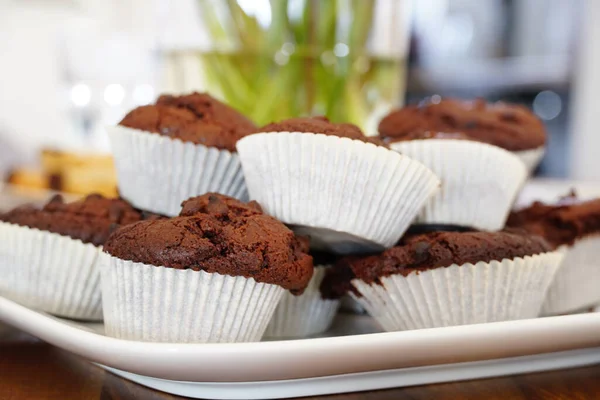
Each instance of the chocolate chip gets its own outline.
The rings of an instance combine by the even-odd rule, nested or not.
[[[426,242],[419,242],[414,245],[415,250],[415,253],[418,255],[422,255],[427,252],[430,248],[430,244]]]

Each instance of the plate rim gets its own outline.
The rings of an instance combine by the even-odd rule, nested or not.
[[[197,344],[147,343],[111,338],[78,326],[77,322],[69,322],[32,310],[0,296],[0,319],[45,341],[98,363],[137,374],[172,380],[204,382],[232,382],[265,381],[306,378],[391,369],[497,359],[600,346],[600,313],[582,314],[483,324],[397,332],[387,332],[345,336],[250,343]],[[500,349],[490,350],[489,343],[504,342]],[[463,346],[468,354],[459,353],[457,346]],[[188,371],[193,366],[199,370]]]

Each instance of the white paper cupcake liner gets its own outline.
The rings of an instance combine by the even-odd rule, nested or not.
[[[545,153],[545,146],[543,146],[538,148],[529,150],[516,151],[512,152],[514,154],[518,156],[525,165],[530,176],[537,167],[541,161]]]
[[[202,271],[180,270],[122,260],[103,253],[100,257],[103,297],[105,330],[107,335],[121,339],[154,342],[189,343],[209,343],[253,342],[260,340],[284,291],[280,286],[256,282],[253,278],[235,277]]]
[[[600,303],[600,235],[595,235],[578,240],[571,246],[565,246],[558,249],[566,253],[563,261],[548,291],[542,310],[542,314],[549,315],[562,314],[581,310]]]
[[[96,263],[100,248],[62,235],[0,222],[0,295],[29,307],[63,317],[88,320],[102,320],[100,276]]]
[[[315,266],[314,274],[305,291],[301,296],[294,296],[289,291],[284,294],[268,326],[264,336],[268,338],[281,338],[304,337],[313,335],[327,331],[330,327],[337,312],[340,302],[337,300],[323,299],[320,291],[320,287],[326,272],[327,266]]]
[[[169,216],[179,215],[182,201],[209,192],[216,192],[247,201],[247,193],[239,160],[237,154],[215,148],[189,143],[152,133],[120,126],[107,127],[107,129],[115,161],[120,195],[138,208]]]
[[[392,331],[440,327],[493,322],[537,317],[547,290],[563,256],[561,252],[550,252],[543,254],[487,263],[457,265],[412,273],[407,276],[395,275],[381,278],[382,285],[365,283],[359,280],[352,280],[353,285],[363,297],[353,296],[386,331]]]
[[[451,224],[491,231],[496,231],[502,229],[519,190],[527,177],[527,172],[522,162],[514,154],[498,147],[473,141],[461,140],[428,139],[392,143],[391,147],[399,152],[419,161],[431,169],[441,180],[441,190],[427,202],[415,222],[423,224]]]
[[[346,138],[317,134],[290,132],[252,134],[238,141],[237,147],[251,198],[258,201],[267,212],[287,224],[296,226],[301,234],[309,234],[316,245],[341,253],[377,250],[393,246],[406,230],[425,202],[439,188],[439,180],[429,169],[418,162],[383,147]]]

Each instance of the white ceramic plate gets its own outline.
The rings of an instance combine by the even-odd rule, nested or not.
[[[284,398],[368,390],[479,378],[587,365],[600,362],[600,313],[594,313],[467,326],[389,333],[369,333],[377,330],[367,316],[340,315],[328,337],[298,340],[234,344],[165,344],[124,341],[104,336],[102,324],[82,324],[53,317],[29,309],[0,297],[0,319],[45,341],[86,358],[123,377],[161,391],[198,398],[238,399]]]

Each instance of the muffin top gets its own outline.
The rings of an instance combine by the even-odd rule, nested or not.
[[[133,128],[155,133],[188,142],[231,151],[235,151],[235,143],[242,137],[256,130],[256,126],[248,119],[236,110],[215,99],[206,93],[193,93],[188,95],[178,96],[164,95],[159,97],[155,104],[138,107],[127,114],[119,124],[126,127]]]
[[[550,205],[539,202],[533,203],[530,207],[511,213],[507,222],[507,226],[521,228],[543,237],[555,248],[564,245],[572,245],[575,240],[594,234],[600,234],[600,199],[585,201],[577,201],[576,197],[573,195],[563,198],[558,204]]]
[[[394,111],[387,115],[379,124],[379,136],[386,143],[407,140],[439,138],[455,139],[445,134],[462,134],[464,138],[494,145],[512,151],[534,149],[544,145],[546,140],[546,135],[543,123],[530,111],[524,106],[502,103],[501,102],[490,104],[481,99],[466,101],[455,99],[445,99],[437,103],[428,102],[418,105],[411,105]]]
[[[386,146],[378,137],[369,137],[365,136],[358,126],[348,123],[333,123],[323,116],[316,116],[314,117],[309,117],[293,118],[270,124],[259,128],[258,132],[289,132],[318,133],[333,136],[343,137],[368,143],[372,143],[378,145]]]
[[[444,267],[448,267],[454,264],[461,265],[468,263],[489,262],[495,260],[511,259],[538,254],[550,251],[549,245],[540,237],[529,234],[521,230],[513,230],[498,232],[435,232],[417,235],[406,235],[398,245],[379,254],[365,257],[358,257],[354,256],[342,258],[329,272],[320,287],[324,298],[336,298],[352,290],[357,293],[350,283],[354,279],[359,279],[367,283],[375,283],[380,284],[380,278],[392,275],[399,274],[406,276],[411,273]]]
[[[151,221],[144,221],[123,227],[112,234],[104,247],[104,251],[117,258],[152,265],[180,269],[189,269],[233,276],[243,276],[261,282],[278,285],[297,294],[303,293],[313,273],[312,259],[308,254],[308,240],[296,237],[293,232],[276,219],[264,214],[257,202],[251,202],[246,204],[227,196],[209,193],[184,202],[181,215],[170,219]]]
[[[125,200],[106,198],[98,194],[92,194],[81,200],[70,203],[65,203],[61,195],[56,195],[41,209],[31,206],[21,206],[0,216],[0,221],[59,234],[65,236],[98,246],[103,245],[111,233],[119,227],[142,220],[162,218],[158,215],[137,210]]]

